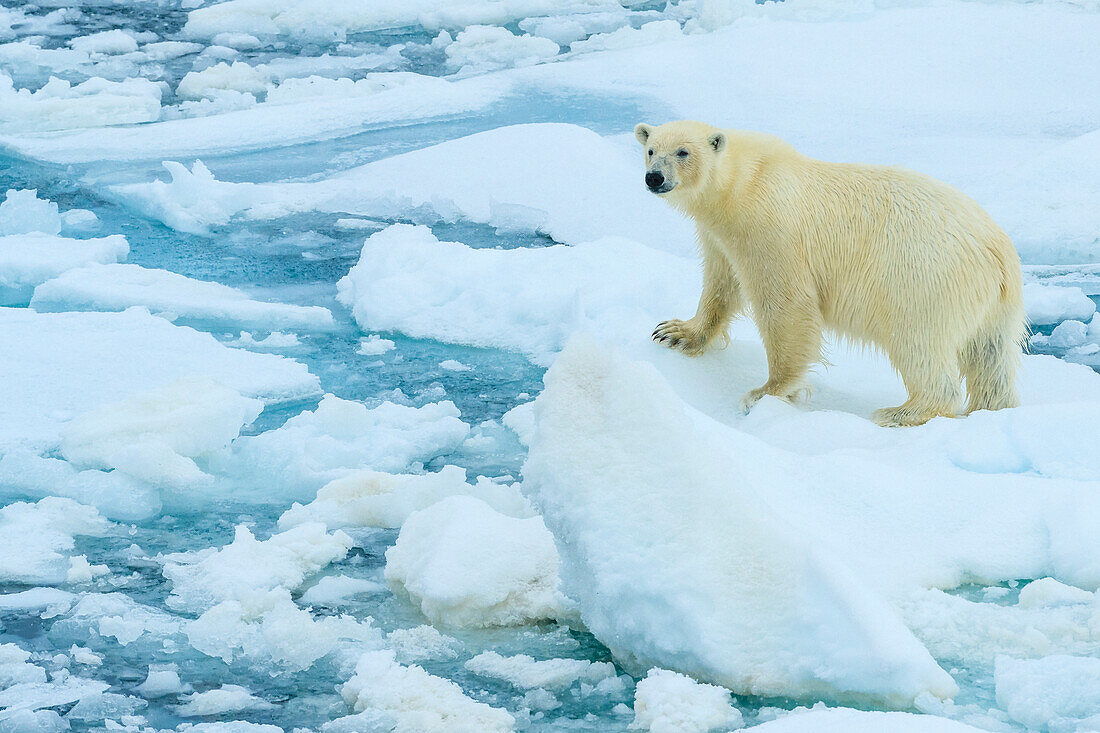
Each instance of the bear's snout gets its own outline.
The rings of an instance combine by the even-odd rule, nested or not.
[[[652,191],[657,192],[665,184],[665,179],[662,173],[658,171],[648,171],[644,178],[646,186]]]

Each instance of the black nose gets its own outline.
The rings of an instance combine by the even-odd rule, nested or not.
[[[661,187],[664,182],[664,177],[662,173],[655,171],[650,171],[646,173],[644,180],[648,188],[655,190]]]

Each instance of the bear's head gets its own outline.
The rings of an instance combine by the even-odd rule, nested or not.
[[[697,192],[709,180],[710,174],[726,147],[727,137],[722,131],[704,123],[689,121],[678,121],[655,126],[642,123],[637,125],[634,132],[636,137],[642,145],[646,169],[644,180],[648,189],[655,194],[685,201]]]

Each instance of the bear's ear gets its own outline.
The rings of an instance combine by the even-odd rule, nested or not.
[[[647,142],[651,133],[651,127],[644,123],[640,123],[634,128],[634,133],[637,139],[641,144],[645,145]]]
[[[709,136],[708,142],[714,151],[719,152],[726,146],[727,138],[725,134],[721,132],[716,132]]]

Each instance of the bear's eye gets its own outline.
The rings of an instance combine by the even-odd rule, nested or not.
[[[681,148],[677,151],[676,155],[680,158],[686,158],[689,154],[689,150]]]
[[[649,149],[648,152],[648,154],[651,158],[654,154],[654,150],[653,149]]]

